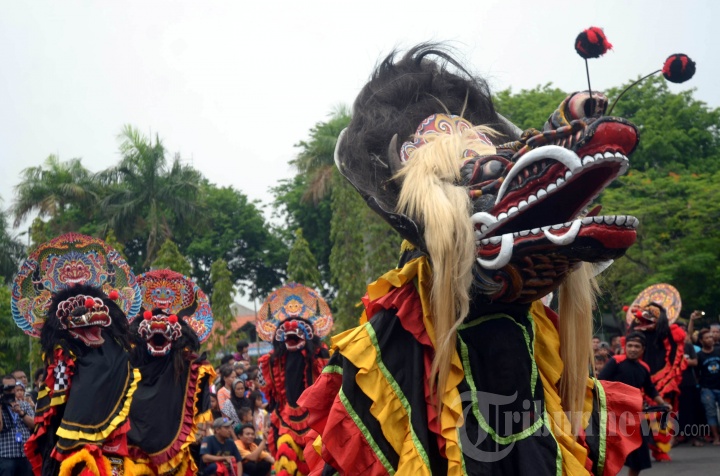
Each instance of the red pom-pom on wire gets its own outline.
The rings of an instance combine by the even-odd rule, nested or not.
[[[696,64],[686,54],[673,54],[666,59],[662,69],[662,74],[668,81],[676,83],[682,83],[692,78],[696,71]]]
[[[148,320],[152,319],[152,312],[148,310],[146,310],[145,312],[144,310],[143,316],[145,320]]]
[[[172,314],[168,317],[168,321],[172,324],[176,324],[178,321],[178,316],[174,314]]]
[[[86,299],[84,305],[87,309],[91,309],[95,307],[95,303],[94,299],[89,297],[89,298]]]
[[[578,54],[584,59],[597,58],[605,54],[612,46],[607,39],[602,29],[598,27],[591,27],[581,32],[576,38],[575,43],[575,48]]]
[[[119,293],[117,290],[113,290],[109,293],[108,297],[113,301],[118,299],[119,297]]]
[[[623,311],[623,312],[627,312],[629,310],[629,306],[626,305],[622,307]]]

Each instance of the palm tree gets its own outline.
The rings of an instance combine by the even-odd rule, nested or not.
[[[25,253],[25,246],[14,236],[9,231],[6,213],[5,211],[0,210],[0,285],[11,282]],[[0,199],[1,204],[3,199]]]
[[[332,177],[335,172],[334,151],[339,134],[348,124],[350,120],[350,112],[347,106],[341,104],[332,112],[328,121],[316,124],[310,131],[310,141],[300,141],[296,146],[303,149],[291,163],[297,167],[299,173],[307,176],[308,187],[303,197],[304,200],[316,204],[328,195],[332,187]]]
[[[119,239],[125,241],[133,239],[140,235],[145,237],[144,267],[148,267],[153,261],[162,243],[173,237],[173,229],[198,217],[198,192],[201,181],[201,174],[191,167],[182,165],[177,155],[169,165],[166,156],[166,150],[157,135],[153,143],[136,129],[127,125],[119,136],[122,159],[118,165],[99,174],[97,179],[108,187],[108,194],[100,203],[109,217],[108,224],[118,235]]]
[[[64,212],[68,206],[74,205],[89,211],[97,201],[97,190],[94,185],[90,171],[83,166],[79,157],[62,162],[56,155],[50,155],[41,166],[25,168],[21,173],[22,180],[15,188],[15,200],[10,210],[16,227],[33,212],[37,212],[40,217],[46,217],[55,218]]]

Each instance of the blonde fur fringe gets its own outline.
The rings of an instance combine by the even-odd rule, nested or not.
[[[593,324],[592,315],[599,289],[597,282],[594,277],[593,268],[590,263],[582,263],[580,267],[571,273],[559,289],[559,314],[560,354],[564,366],[559,388],[562,405],[570,420],[573,435],[577,435],[581,424],[583,407],[586,390],[586,383],[592,363],[592,341]]]
[[[470,290],[476,251],[473,226],[470,219],[471,205],[467,189],[457,184],[465,150],[472,149],[483,155],[495,153],[495,148],[477,140],[475,130],[491,135],[495,132],[482,126],[473,130],[455,131],[450,134],[425,134],[427,143],[415,150],[396,177],[402,180],[403,185],[398,200],[398,211],[422,223],[424,227],[424,237],[433,272],[431,296],[431,318],[435,328],[436,348],[431,370],[431,393],[436,396],[436,403],[440,409],[441,401],[437,394],[444,391],[456,345],[456,330],[469,311]]]

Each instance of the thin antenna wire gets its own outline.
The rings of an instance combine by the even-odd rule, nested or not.
[[[630,85],[622,91],[619,95],[613,102],[610,108],[606,114],[609,116],[612,112],[615,106],[623,95],[630,89],[639,83],[643,81],[653,75],[663,70],[659,69],[637,80]]]
[[[586,73],[588,85],[588,91],[591,97],[592,97],[592,91],[590,82],[589,67],[587,58],[584,58],[585,62],[586,69]]]

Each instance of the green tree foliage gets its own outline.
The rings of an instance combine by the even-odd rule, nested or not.
[[[303,229],[311,251],[318,260],[320,272],[325,283],[332,281],[329,262],[332,245],[329,223],[332,215],[331,202],[331,190],[335,181],[333,177],[337,174],[334,163],[334,151],[337,137],[350,121],[350,114],[347,107],[339,106],[332,112],[328,121],[317,123],[309,132],[309,139],[301,141],[296,145],[300,150],[298,157],[290,162],[297,168],[298,173],[293,179],[282,181],[279,186],[273,189],[275,196],[275,208],[288,224],[287,230]],[[293,237],[287,232],[284,237],[287,242],[291,242]]]
[[[550,115],[568,94],[548,83],[543,86],[538,86],[533,89],[527,90],[523,89],[519,93],[513,94],[510,88],[496,93],[494,100],[496,110],[516,125],[523,130],[531,128],[541,129]]]
[[[293,282],[300,283],[316,289],[321,289],[321,278],[317,266],[317,262],[309,247],[308,243],[303,236],[303,232],[300,228],[295,231],[296,238],[290,251],[288,261],[287,272],[288,280]]]
[[[151,266],[152,269],[169,269],[187,276],[191,276],[192,272],[192,268],[187,259],[183,256],[178,247],[172,240],[168,239],[167,238],[159,250],[156,257]]]
[[[720,230],[717,226],[720,215],[720,190],[717,186],[720,173],[698,175],[685,172],[681,174],[662,174],[654,172],[632,172],[621,180],[621,185],[605,192],[603,199],[605,213],[627,214],[637,217],[640,221],[637,244],[630,248],[625,258],[620,259],[602,275],[604,287],[609,291],[605,301],[609,309],[618,312],[624,304],[630,304],[636,295],[647,286],[660,282],[671,283],[680,291],[687,314],[694,309],[705,309],[709,315],[716,316],[720,311]]]
[[[232,310],[232,306],[234,299],[235,290],[233,285],[232,276],[228,267],[228,263],[221,259],[212,263],[211,268],[212,293],[210,298],[215,324],[211,337],[214,349],[224,349],[228,344],[227,339],[228,335],[231,331],[231,326],[234,316]]]
[[[332,208],[333,212],[330,225],[330,237],[333,245],[330,257],[330,268],[332,275],[332,285],[337,289],[337,293],[332,302],[336,330],[342,330],[355,326],[361,313],[361,309],[357,307],[369,281],[365,271],[365,255],[366,251],[363,239],[362,217],[366,216],[366,205],[354,187],[336,172],[333,186],[332,201]]]
[[[720,109],[711,109],[704,103],[694,98],[692,89],[675,94],[670,91],[667,83],[661,75],[655,75],[629,90],[619,101],[612,114],[630,120],[640,128],[640,144],[631,158],[632,169],[643,171],[654,169],[679,173],[685,170],[698,173],[708,173],[720,170]],[[608,97],[615,98],[625,86],[608,90]]]
[[[323,283],[329,283],[331,279],[329,264],[330,253],[332,248],[329,224],[332,216],[331,199],[329,194],[314,204],[302,198],[307,195],[308,179],[305,174],[299,173],[292,179],[282,181],[280,185],[272,189],[275,199],[274,205],[276,218],[286,224],[283,230],[279,230],[283,239],[288,243],[292,242],[291,230],[302,229],[304,237],[308,242],[310,250],[318,261],[318,267]]]
[[[350,118],[347,108],[337,108],[327,122],[317,123],[309,132],[309,139],[298,144],[301,149],[297,159],[293,163],[298,169],[297,176],[274,190],[276,197],[275,208],[287,214],[287,221],[291,227],[303,229],[311,250],[318,259],[326,296],[330,301],[335,315],[336,329],[341,330],[356,324],[361,311],[357,306],[365,292],[367,284],[395,265],[401,240],[397,234],[378,216],[372,213],[355,189],[339,174],[334,165],[334,151],[338,135],[349,122]]]
[[[40,354],[38,341],[26,335],[18,328],[13,320],[10,309],[11,293],[9,286],[0,278],[0,373],[5,374],[9,373],[18,368],[22,369],[30,375],[31,368],[35,368],[40,365]]]
[[[125,245],[118,240],[114,230],[109,229],[106,234],[104,240],[110,247],[114,249],[127,261],[127,257],[125,255]]]
[[[131,126],[126,126],[119,137],[122,159],[118,165],[99,174],[99,181],[109,189],[101,204],[106,212],[109,226],[118,233],[118,238],[124,241],[138,240],[144,242],[144,249],[127,245],[126,251],[132,265],[146,267],[152,263],[162,243],[186,224],[191,223],[199,216],[198,193],[202,176],[194,168],[182,165],[178,156],[168,163],[166,150],[156,135],[154,143]]]
[[[258,203],[249,201],[246,195],[230,187],[219,188],[212,184],[204,183],[201,188],[201,200],[200,205],[205,212],[196,225],[180,230],[177,239],[182,252],[190,261],[193,267],[193,273],[202,289],[210,290],[212,285],[210,275],[211,264],[220,258],[226,261],[232,275],[232,281],[248,291],[252,297],[263,296],[269,293],[282,282],[287,262],[288,250],[279,237],[275,229],[266,223]]]
[[[631,168],[629,173],[615,182],[598,200],[604,205],[603,214],[633,215],[639,218],[638,240],[628,253],[600,276],[605,294],[600,301],[601,309],[621,318],[623,305],[631,303],[637,293],[651,284],[667,282],[677,287],[682,296],[685,310],[704,309],[714,320],[720,310],[720,232],[717,227],[720,195],[717,188],[720,166],[720,110],[711,108],[694,98],[692,90],[676,93],[670,91],[664,79],[659,74],[630,89],[617,104],[611,115],[626,118],[636,125],[640,133],[640,145],[630,158]],[[565,97],[565,93],[548,85],[514,94],[508,89],[497,94],[497,109],[523,129],[530,127],[540,128],[546,119]],[[606,92],[612,103],[626,85]]]
[[[13,277],[18,270],[18,267],[25,254],[25,247],[12,233],[9,228],[6,213],[0,209],[0,279],[8,283],[12,281]]]
[[[64,162],[54,155],[50,155],[41,166],[29,167],[21,171],[21,181],[15,188],[15,199],[11,209],[16,227],[33,212],[37,212],[39,217],[62,218],[61,222],[64,227],[77,227],[87,221],[88,215],[94,214],[98,196],[98,189],[92,178],[91,172],[82,165],[81,159],[75,158]],[[76,213],[69,213],[72,206]]]

